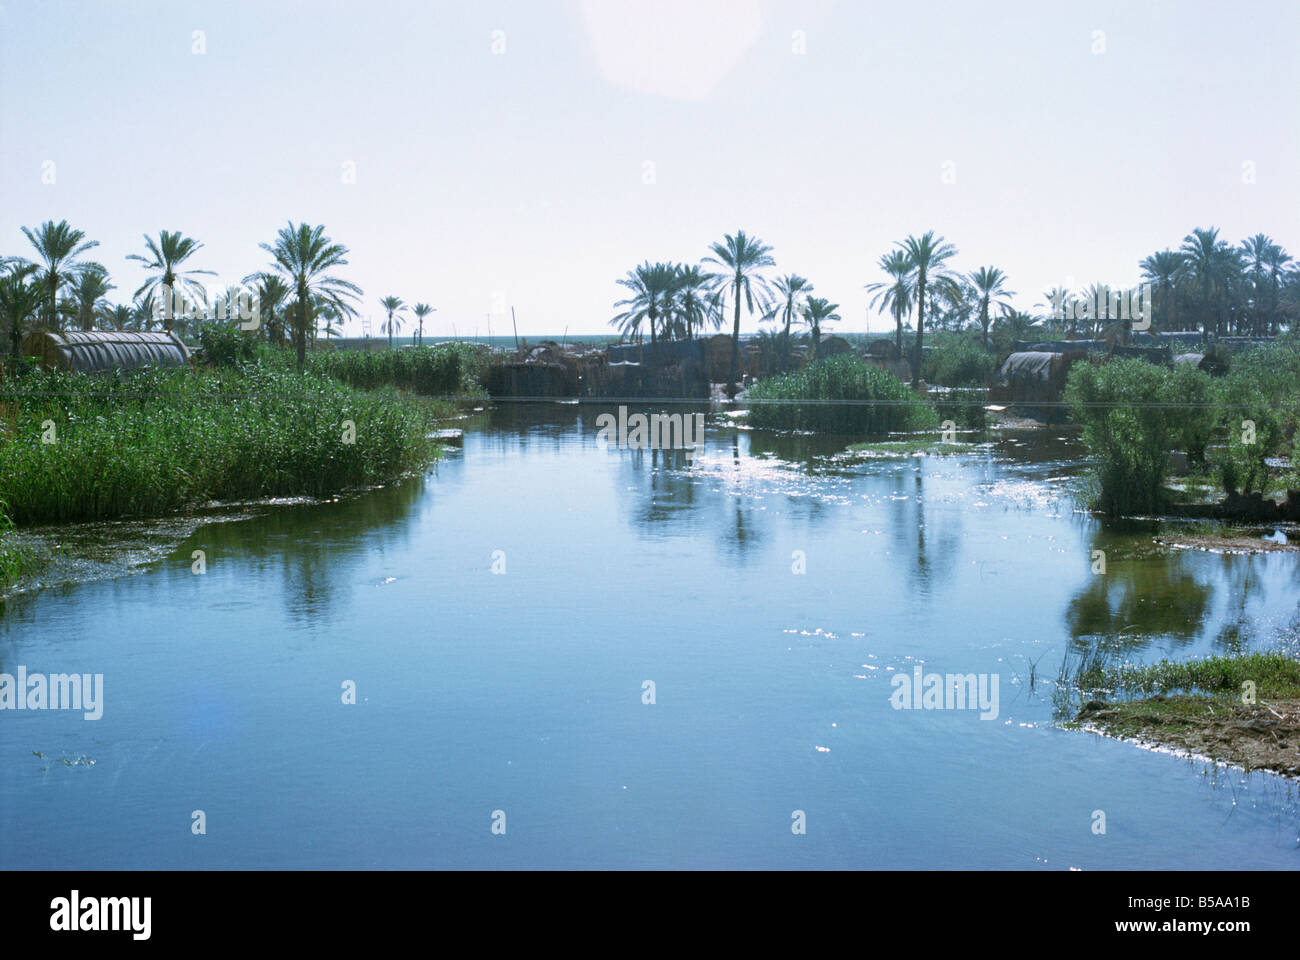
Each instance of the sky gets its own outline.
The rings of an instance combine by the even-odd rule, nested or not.
[[[869,310],[865,284],[884,279],[877,261],[905,236],[934,230],[958,248],[953,268],[1001,267],[1018,309],[1033,310],[1050,286],[1134,285],[1141,259],[1208,225],[1233,242],[1262,231],[1300,256],[1300,139],[1294,111],[1300,73],[1300,2],[1102,2],[875,3],[864,0],[515,0],[511,2],[300,2],[296,0],[0,0],[0,256],[32,253],[19,227],[64,219],[87,233],[117,286],[109,300],[127,303],[145,274],[126,254],[143,252],[143,234],[177,229],[205,244],[189,263],[232,283],[270,262],[259,247],[290,221],[320,224],[351,252],[340,274],[365,289],[358,309],[378,326],[386,294],[437,307],[425,335],[508,334],[513,305],[520,335],[608,333],[623,275],[645,259],[696,262],[724,235],[742,229],[773,247],[777,273],[798,272],[840,308],[839,332],[892,330],[893,320]]]

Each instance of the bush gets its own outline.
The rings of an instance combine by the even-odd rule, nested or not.
[[[1236,371],[1216,384],[1221,413],[1227,432],[1227,443],[1212,452],[1211,462],[1217,469],[1225,494],[1267,493],[1268,479],[1267,458],[1273,455],[1282,441],[1282,426],[1278,415],[1265,391],[1246,373]]]
[[[750,422],[759,427],[806,430],[878,438],[893,432],[916,431],[937,428],[939,421],[931,405],[890,373],[850,356],[839,356],[812,363],[803,370],[761,380],[749,389]]]
[[[922,377],[928,384],[955,387],[985,387],[995,371],[996,358],[976,341],[965,335],[948,335],[938,339],[933,349],[922,364]]]
[[[198,334],[199,345],[198,360],[202,363],[214,366],[229,366],[239,363],[252,361],[256,356],[258,342],[252,334],[239,330],[236,326],[214,323],[201,327]]]
[[[1075,420],[1083,426],[1083,440],[1097,460],[1098,496],[1096,506],[1110,516],[1158,512],[1165,504],[1164,481],[1168,468],[1168,452],[1187,436],[1186,410],[1178,398],[1178,389],[1188,389],[1182,380],[1176,382],[1173,370],[1134,358],[1123,358],[1104,363],[1078,362],[1071,367],[1064,394]]]

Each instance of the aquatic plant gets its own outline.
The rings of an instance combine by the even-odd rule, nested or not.
[[[759,427],[806,430],[879,438],[894,432],[910,432],[938,428],[939,419],[931,405],[891,374],[851,356],[839,356],[812,363],[803,370],[761,380],[749,389],[750,423]]]
[[[7,382],[0,395],[11,416],[6,438],[0,442],[0,490],[15,524],[91,520],[136,515],[157,515],[210,501],[289,496],[323,496],[349,489],[385,483],[429,463],[436,446],[428,437],[436,412],[426,401],[390,390],[363,392],[313,372],[294,377],[285,364],[278,368],[256,365],[206,370],[147,371],[130,376],[93,377],[72,373],[37,371]]]

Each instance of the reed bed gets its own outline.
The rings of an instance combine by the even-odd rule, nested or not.
[[[892,374],[850,356],[838,356],[813,363],[804,369],[761,380],[748,390],[749,422],[755,426],[779,429],[804,430],[874,438],[882,438],[896,432],[912,432],[937,429],[940,421],[933,407]]]
[[[210,370],[147,371],[132,376],[89,377],[78,374],[36,371],[0,383],[0,495],[14,524],[95,520],[166,513],[213,501],[289,496],[317,497],[387,482],[429,464],[437,449],[428,436],[437,412],[433,404],[390,389],[365,393],[312,371],[300,376],[272,367],[248,365]]]

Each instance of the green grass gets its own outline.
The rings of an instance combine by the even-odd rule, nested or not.
[[[939,426],[939,419],[932,405],[891,374],[849,355],[816,361],[803,370],[762,379],[748,390],[749,421],[753,426],[883,438],[892,433],[932,430]]]
[[[366,393],[310,371],[300,378],[284,367],[247,365],[213,370],[191,369],[143,372],[130,376],[87,376],[72,373],[34,372],[6,381],[0,393],[0,496],[8,505],[8,515],[16,525],[159,515],[216,500],[256,499],[279,496],[321,496],[385,483],[428,464],[437,452],[428,436],[441,407],[391,389]],[[347,442],[345,420],[355,424],[355,442]]]
[[[38,564],[38,558],[29,551],[15,544],[8,537],[15,527],[5,502],[0,499],[0,594],[19,577],[35,568]]]
[[[1147,666],[1116,666],[1097,658],[1082,662],[1073,682],[1084,692],[1108,691],[1128,695],[1167,694],[1173,692],[1200,692],[1215,695],[1239,696],[1244,682],[1253,681],[1257,695],[1282,698],[1300,697],[1300,662],[1278,651],[1231,656],[1216,656],[1198,660],[1174,662],[1166,660]]]

